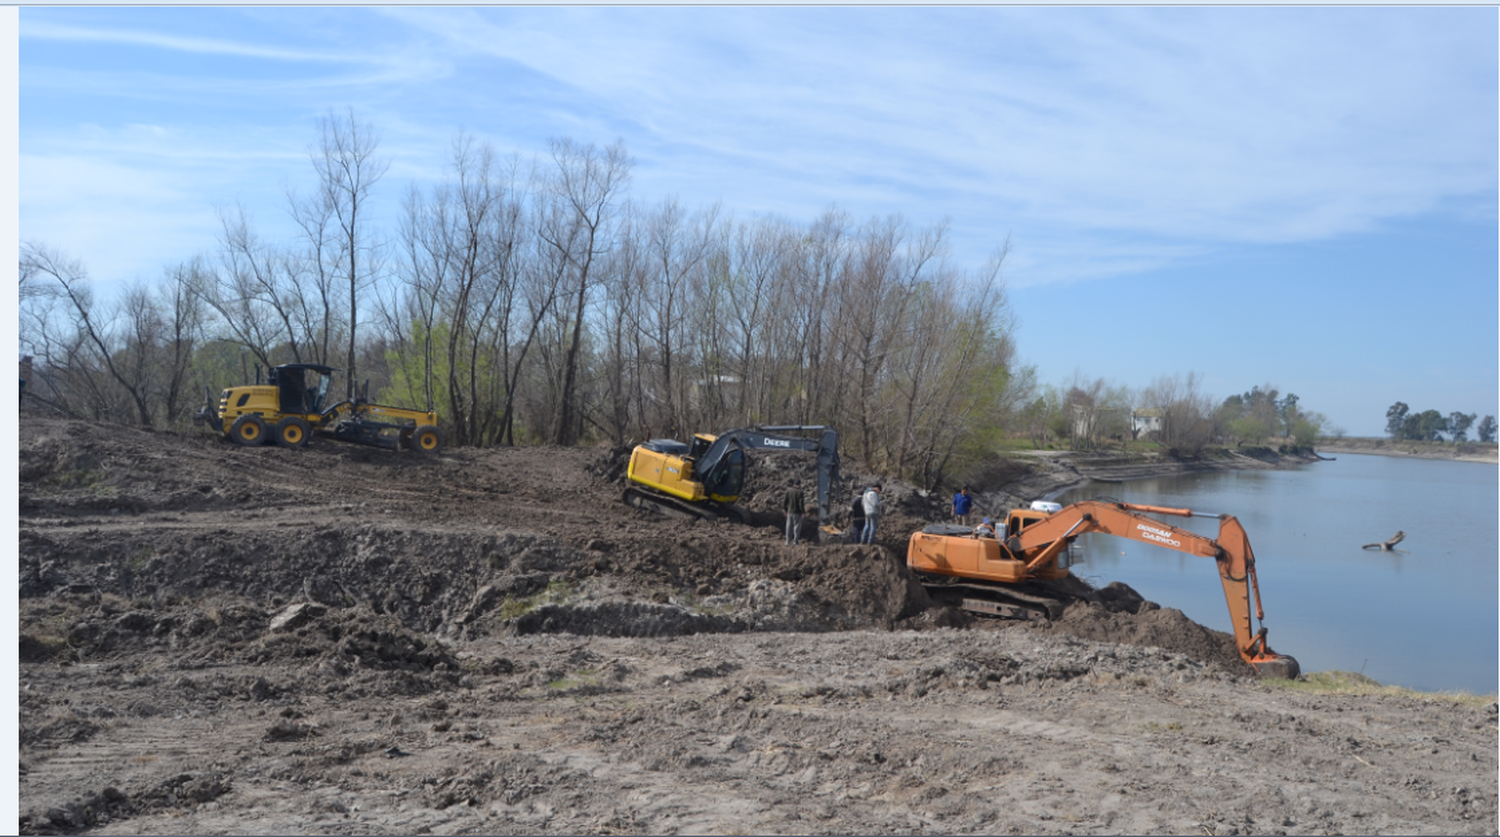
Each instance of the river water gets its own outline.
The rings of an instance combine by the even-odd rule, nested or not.
[[[1237,516],[1246,529],[1255,553],[1269,642],[1273,650],[1296,657],[1304,671],[1338,670],[1360,672],[1382,683],[1429,691],[1496,692],[1500,675],[1500,481],[1492,464],[1346,454],[1336,459],[1280,470],[1188,474],[1119,483],[1095,483],[1057,498],[1062,504],[1099,497]],[[1164,607],[1176,607],[1198,623],[1227,632],[1230,622],[1213,561],[1102,534],[1081,536],[1074,572],[1098,586],[1120,580]],[[1166,522],[1211,537],[1217,536],[1217,520],[1165,517]],[[1387,540],[1399,530],[1407,533],[1397,552],[1365,551],[1360,545]]]

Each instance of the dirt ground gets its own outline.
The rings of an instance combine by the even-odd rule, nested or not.
[[[831,833],[1495,834],[1497,827],[1497,705],[1416,695],[1349,695],[1298,691],[1253,679],[1226,635],[1116,587],[1074,604],[1057,620],[1039,625],[975,618],[935,605],[904,568],[905,538],[944,513],[945,501],[890,482],[878,545],[785,545],[774,511],[782,486],[812,468],[810,456],[756,456],[745,499],[764,527],[667,519],[619,502],[625,450],[454,450],[432,458],[315,440],[307,449],[241,448],[213,438],[27,417],[19,428],[19,804],[21,833]],[[870,481],[845,461],[844,495]]]

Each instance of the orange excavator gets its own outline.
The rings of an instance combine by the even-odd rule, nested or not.
[[[1252,631],[1251,604],[1258,622],[1264,619],[1251,545],[1243,528],[1234,516],[1199,513],[1189,510],[1093,499],[1064,507],[1039,503],[1031,509],[1012,510],[994,538],[959,534],[951,526],[937,525],[911,535],[906,563],[934,593],[961,595],[960,606],[968,610],[1012,618],[1049,618],[1060,615],[1069,572],[1069,547],[1080,534],[1098,532],[1215,559],[1228,606],[1236,646],[1242,658],[1263,677],[1295,679],[1301,671],[1295,658],[1273,652],[1267,643],[1265,626]],[[1218,538],[1211,539],[1144,515],[1217,518],[1219,522]]]

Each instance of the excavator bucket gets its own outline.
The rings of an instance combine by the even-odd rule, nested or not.
[[[1285,655],[1278,655],[1274,658],[1250,663],[1259,677],[1267,679],[1276,679],[1295,680],[1300,674],[1300,665],[1295,658]]]

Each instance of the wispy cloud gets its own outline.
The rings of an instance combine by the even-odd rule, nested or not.
[[[1198,249],[1187,242],[1292,242],[1370,230],[1393,218],[1429,211],[1455,196],[1487,201],[1496,182],[1494,46],[1461,31],[1442,10],[1107,10],[1029,9],[859,10],[838,9],[626,10],[393,11],[402,21],[440,35],[459,49],[516,64],[637,127],[648,158],[700,174],[720,163],[717,180],[732,206],[743,189],[752,206],[765,203],[765,183],[781,185],[789,203],[824,184],[871,208],[907,207],[912,214],[965,212],[986,206],[996,222],[1040,233],[1061,228],[1073,236],[1131,232],[1169,241],[1162,254]],[[1112,270],[1056,263],[1057,278]],[[1140,256],[1118,250],[1117,273],[1135,270]],[[687,178],[662,172],[661,181],[686,185]],[[755,174],[735,177],[735,164]]]
[[[226,155],[261,154],[269,133],[297,134],[296,150],[306,146],[313,115],[352,104],[384,130],[397,172],[420,178],[438,170],[453,132],[463,127],[508,149],[538,153],[549,135],[605,143],[621,137],[640,162],[636,188],[647,201],[674,193],[690,204],[722,200],[729,210],[810,218],[833,202],[860,216],[900,213],[921,224],[951,219],[956,253],[977,264],[1010,232],[1016,241],[1013,281],[1035,283],[1127,274],[1238,243],[1310,241],[1370,230],[1422,212],[1459,211],[1493,218],[1497,147],[1494,14],[1472,9],[560,8],[403,8],[373,10],[253,10],[247,34],[223,35],[236,12],[153,17],[153,28],[82,14],[23,15],[23,44],[89,43],[224,58],[220,72],[188,73],[150,60],[23,74],[23,113],[43,107],[27,91],[88,90],[110,103],[152,100],[146,123],[190,122],[210,108]],[[25,148],[49,143],[73,128],[41,118],[21,129]],[[291,72],[245,71],[231,65],[244,58],[288,66]]]
[[[370,60],[368,55],[355,52],[293,49],[227,40],[164,34],[159,32],[112,28],[93,28],[64,25],[42,21],[28,22],[22,28],[22,39],[85,43],[100,43],[151,48],[198,54],[246,57],[281,61],[350,63]]]

